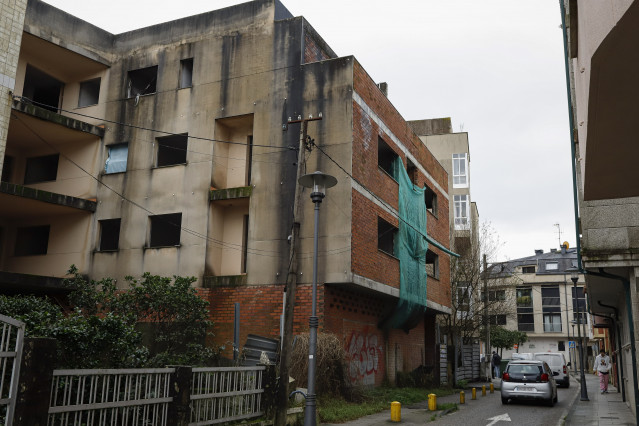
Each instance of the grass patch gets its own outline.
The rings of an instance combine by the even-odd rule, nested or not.
[[[360,418],[364,416],[380,412],[389,409],[391,402],[396,401],[400,402],[403,406],[427,400],[428,394],[433,393],[439,396],[451,395],[455,391],[450,388],[424,389],[422,388],[399,388],[382,387],[363,390],[362,394],[358,396],[357,401],[347,401],[341,398],[333,397],[320,397],[318,401],[318,410],[321,422],[337,423],[344,422]]]
[[[439,411],[448,410],[455,411],[459,408],[458,407],[457,403],[443,403],[441,404],[437,404],[437,410]]]

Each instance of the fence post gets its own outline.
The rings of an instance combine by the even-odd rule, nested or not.
[[[277,393],[277,383],[276,364],[265,365],[266,369],[264,371],[262,379],[262,383],[264,391],[263,396],[263,405],[265,414],[267,419],[271,419],[274,418],[275,414],[277,399],[276,401]]]
[[[192,374],[192,367],[188,366],[168,366],[176,371],[170,375],[170,385],[169,396],[173,398],[168,407],[168,413],[167,426],[188,426],[190,419],[190,405]]]
[[[25,338],[21,363],[17,398],[14,419],[14,426],[47,426],[48,414],[53,377],[53,372],[57,359],[57,353],[56,340],[51,338]]]

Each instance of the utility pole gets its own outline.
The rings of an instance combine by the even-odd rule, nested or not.
[[[293,222],[289,242],[289,266],[285,291],[286,293],[284,312],[284,322],[280,360],[280,377],[276,402],[275,426],[285,426],[287,417],[289,372],[292,347],[293,325],[296,289],[298,272],[297,251],[300,226],[299,222],[301,199],[303,188],[297,182],[304,173],[303,167],[305,150],[311,146],[307,142],[307,130],[308,122],[322,119],[321,112],[318,117],[309,116],[306,120],[299,116],[295,121],[289,117],[288,122],[284,124],[284,130],[289,124],[301,123],[297,168],[295,182],[295,192],[293,210]]]
[[[490,325],[488,315],[488,303],[489,299],[488,286],[488,274],[487,259],[486,254],[483,254],[483,270],[484,274],[483,278],[484,296],[484,320],[486,335],[485,339],[486,349],[486,360],[489,372],[487,375],[487,379],[492,378],[491,363],[488,358],[492,356],[490,352],[491,347],[490,344]]]

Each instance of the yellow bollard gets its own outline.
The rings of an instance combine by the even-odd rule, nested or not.
[[[482,396],[486,396],[486,386],[484,385],[482,385]]]
[[[465,404],[465,395],[464,391],[460,391],[460,404]]]
[[[494,384],[492,383],[490,383],[490,393],[494,393]]]
[[[472,390],[472,400],[475,400],[476,398],[476,388],[473,387]]]
[[[429,394],[428,397],[428,409],[431,411],[437,411],[437,398],[435,394]]]
[[[401,403],[396,401],[395,401],[391,403],[391,421],[394,422],[400,422],[401,420]]]

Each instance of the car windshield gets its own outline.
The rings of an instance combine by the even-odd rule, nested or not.
[[[537,365],[525,364],[511,364],[508,368],[508,374],[520,374],[525,375],[529,374],[531,375],[535,374],[539,374],[542,370],[541,366]]]

